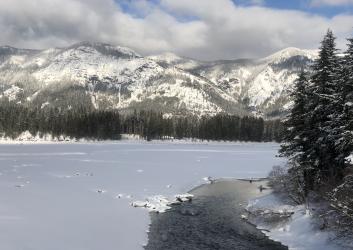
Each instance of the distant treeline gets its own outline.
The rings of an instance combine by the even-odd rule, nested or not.
[[[79,139],[83,138],[103,140],[108,139],[119,139],[121,134],[136,134],[148,140],[153,139],[178,138],[192,138],[205,140],[260,141],[280,141],[281,136],[282,126],[279,120],[265,121],[261,118],[249,117],[240,117],[231,115],[221,114],[215,116],[193,117],[180,117],[176,116],[170,117],[164,117],[162,113],[158,113],[151,111],[136,111],[131,114],[121,114],[117,111],[94,110],[82,108],[78,108],[69,110],[62,110],[58,108],[31,108],[20,105],[7,102],[2,102],[0,105],[0,133],[7,137],[16,138],[23,132],[28,131],[33,135],[39,134],[40,135],[51,134],[53,137],[66,136]]]

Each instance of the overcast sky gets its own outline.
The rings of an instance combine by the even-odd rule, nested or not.
[[[205,60],[242,58],[249,57],[261,57],[287,47],[295,47],[311,49],[317,48],[322,37],[328,28],[332,29],[338,38],[337,42],[340,48],[344,48],[346,38],[353,34],[353,0],[0,0],[0,45],[7,45],[26,48],[47,48],[57,46],[64,46],[81,41],[98,41],[129,47],[144,55],[154,54],[167,51],[174,52],[180,55]]]

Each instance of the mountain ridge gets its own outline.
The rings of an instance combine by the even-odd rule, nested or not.
[[[269,117],[279,115],[284,111],[283,107],[289,103],[288,90],[293,83],[300,69],[307,68],[315,57],[315,52],[293,48],[284,49],[265,58],[253,59],[221,60],[210,62],[204,62],[168,53],[144,57],[129,48],[102,43],[85,41],[62,48],[54,48],[43,50],[30,50],[13,48],[8,46],[0,47],[0,100],[7,100],[25,105],[33,105],[43,108],[47,106],[57,106],[63,108],[71,108],[77,105],[86,105],[95,109],[117,109],[126,112],[136,109],[153,109],[167,114],[178,115],[213,115],[221,112],[240,115],[254,114]]]

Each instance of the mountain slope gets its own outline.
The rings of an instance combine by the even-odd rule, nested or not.
[[[253,112],[268,115],[274,115],[281,110],[280,104],[288,104],[287,91],[295,79],[300,68],[308,65],[315,56],[314,52],[290,48],[263,59],[255,60],[248,59],[229,61],[203,62],[178,56],[170,53],[147,57],[143,57],[128,48],[99,43],[82,42],[65,48],[56,48],[45,50],[27,50],[8,47],[0,47],[0,100],[7,100],[26,105],[33,105],[43,108],[53,106],[69,109],[76,106],[84,105],[88,107],[99,109],[108,109],[113,108],[128,112],[134,109],[152,109],[166,113],[181,115],[189,114],[200,115],[207,114],[211,115],[221,112],[243,115]]]
[[[228,93],[236,100],[249,108],[249,110],[262,114],[273,116],[277,115],[285,110],[289,102],[288,93],[299,73],[302,68],[307,69],[317,56],[317,51],[309,50],[302,50],[295,48],[288,48],[262,59],[243,59],[222,61],[210,62],[200,62],[188,60],[173,60],[172,63],[177,67],[184,69],[208,79],[213,82],[219,88]],[[189,67],[189,65],[195,65],[195,67]],[[159,60],[164,59],[163,55]]]

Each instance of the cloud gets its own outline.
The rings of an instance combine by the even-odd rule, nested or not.
[[[208,40],[207,47],[212,49],[207,50],[210,57],[217,57],[226,58],[230,55],[234,57],[250,57],[258,55],[262,55],[283,48],[291,46],[303,48],[316,48],[327,29],[332,28],[337,36],[340,38],[338,42],[342,48],[345,43],[345,37],[350,35],[351,29],[351,24],[353,21],[353,16],[343,15],[339,15],[332,18],[327,18],[298,11],[284,10],[278,10],[261,7],[239,7],[232,5],[230,1],[224,0],[215,1],[209,0],[202,1],[192,0],[162,0],[162,4],[171,11],[199,17],[206,25],[206,36]],[[199,54],[208,49],[206,48],[200,48]],[[197,53],[194,51],[189,51],[189,53]]]
[[[317,7],[322,6],[342,6],[353,5],[353,0],[311,0],[311,6]]]
[[[330,26],[339,38],[338,43],[342,48],[345,43],[345,39],[351,32],[351,25],[353,21],[353,16],[347,15],[339,15],[329,18],[297,11],[271,9],[259,6],[246,6],[236,5],[230,0],[132,0],[0,0],[0,43],[18,47],[33,48],[46,48],[54,46],[65,46],[82,40],[99,41],[130,47],[145,55],[169,51],[185,56],[206,60],[264,56],[283,48],[291,46],[303,48],[316,48],[325,32]]]

